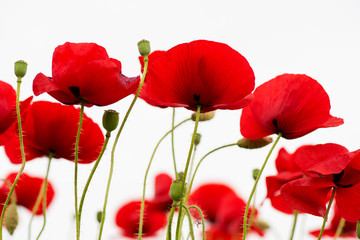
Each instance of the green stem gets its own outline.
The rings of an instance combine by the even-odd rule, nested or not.
[[[74,184],[74,191],[75,205],[75,209],[76,229],[76,239],[79,240],[80,238],[80,224],[78,208],[78,191],[77,187],[78,171],[78,161],[79,145],[80,137],[82,126],[83,121],[84,109],[85,104],[84,101],[81,101],[81,105],[79,122],[78,129],[76,137],[75,148],[75,158],[74,163],[75,161]]]
[[[341,234],[345,225],[346,220],[343,218],[341,218],[338,224],[337,229],[335,234],[334,239],[335,240],[339,237],[340,237]]]
[[[256,212],[255,208],[256,202],[256,191],[254,194],[253,200],[253,204],[252,204],[253,206],[251,210],[249,222],[248,226],[248,230],[252,228],[251,227],[253,223],[255,216],[255,212]]]
[[[26,164],[26,160],[23,141],[23,137],[21,120],[20,107],[19,101],[20,97],[20,88],[22,80],[19,76],[17,79],[17,84],[16,105],[16,109],[18,125],[19,132],[20,152],[21,150],[22,163],[19,171],[17,175],[14,180],[4,204],[3,207],[0,219],[0,240],[2,240],[3,235],[2,234],[2,229],[4,217],[5,212],[15,188],[18,181],[24,169]]]
[[[332,189],[332,194],[329,201],[326,211],[323,221],[322,227],[318,237],[318,240],[320,240],[324,231],[328,216],[331,206],[335,196],[335,188]]]
[[[171,240],[171,238],[172,222],[175,210],[176,210],[177,204],[178,203],[173,202],[172,207],[169,214],[168,222],[167,231],[167,235],[166,240]]]
[[[197,172],[200,165],[207,156],[216,151],[224,148],[237,145],[237,143],[231,143],[233,144],[228,144],[214,149],[209,152],[202,157],[199,161],[195,169],[194,174],[193,174],[188,188],[187,193],[185,200],[185,204],[187,203],[191,190],[194,180],[195,177]]]
[[[186,163],[183,177],[182,182],[182,188],[181,192],[184,192],[186,182],[185,182],[187,175],[188,169],[190,164],[191,156],[193,152],[194,143],[197,131],[199,121],[199,117],[201,109],[201,105],[197,105],[196,119],[194,127],[194,129],[190,146]],[[182,215],[182,206],[184,201],[183,197],[180,201],[178,219],[176,231],[176,240],[180,240],[181,236]]]
[[[47,188],[49,172],[52,158],[53,158],[53,154],[51,151],[48,156],[49,160],[47,168],[46,176],[44,180],[43,189],[42,188],[43,192],[43,224],[41,229],[36,239],[38,240],[40,237],[45,228],[46,222],[46,214],[47,196]]]
[[[174,135],[173,130],[171,132],[171,139],[172,151],[173,161],[175,174],[175,178],[177,178],[177,172],[176,161],[175,154],[174,139]],[[173,129],[174,129],[175,113],[175,108],[173,108],[172,115],[172,129]]]
[[[291,232],[290,239],[291,240],[293,240],[294,235],[297,222],[298,215],[298,211],[296,210],[294,210],[294,218]]]
[[[194,232],[193,227],[191,215],[189,209],[184,205],[182,205],[182,208],[185,209],[185,212],[188,217],[189,224],[190,234],[192,240],[195,240]]]
[[[243,234],[242,239],[244,240],[246,239],[247,229],[247,218],[250,204],[253,196],[256,190],[256,188],[262,173],[266,165],[271,154],[275,147],[282,135],[283,134],[279,133],[266,158],[261,168],[253,186],[251,193],[247,201],[247,203],[244,214],[243,230]]]
[[[115,149],[119,139],[121,133],[129,116],[132,109],[140,93],[142,87],[144,83],[147,72],[148,66],[148,61],[149,61],[147,56],[145,56],[144,59],[144,68],[141,80],[140,81],[137,91],[128,109],[120,127],[115,139],[111,153],[111,157],[110,170],[107,186],[106,190],[104,203],[103,208],[102,215],[99,232],[99,236],[98,239],[100,240],[102,235],[103,227],[105,219],[107,202],[110,188],[111,181],[113,173],[114,157],[115,153]]]
[[[191,161],[190,166],[190,168],[187,181],[188,182],[191,180],[193,168],[195,160],[196,150],[197,150],[197,146],[195,144],[194,149],[194,151],[193,152]]]
[[[205,240],[206,235],[205,230],[205,221],[204,216],[200,208],[194,205],[187,208],[190,210],[191,208],[195,208],[199,213],[201,217],[202,227],[202,239]]]
[[[175,126],[170,130],[166,133],[164,135],[158,142],[153,152],[147,167],[144,179],[143,190],[141,205],[140,212],[139,229],[139,233],[138,234],[140,240],[142,236],[142,234],[143,219],[145,200],[145,194],[147,177],[154,157],[158,147],[159,147],[160,143],[165,139],[165,137],[178,127],[184,123],[192,119],[190,118],[184,120]]]
[[[81,218],[82,210],[86,194],[93,176],[97,168],[104,153],[107,146],[108,142],[110,138],[110,133],[108,133],[104,136],[106,136],[102,149],[94,165],[88,178],[85,186],[83,191],[79,206],[79,223],[81,223]]]

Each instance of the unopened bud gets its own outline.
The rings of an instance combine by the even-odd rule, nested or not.
[[[4,218],[5,226],[10,235],[12,235],[14,232],[18,224],[18,219],[17,206],[15,203],[11,203],[6,209]]]
[[[96,220],[97,218],[98,223],[101,223],[102,217],[102,211],[98,211],[96,215]]]
[[[244,138],[240,139],[237,143],[238,146],[242,148],[250,149],[254,149],[261,148],[271,143],[272,142],[272,138],[270,137],[263,137],[265,138],[255,139],[255,140]]]
[[[199,115],[199,121],[206,121],[210,120],[214,117],[215,113],[215,111],[209,111],[211,112],[201,113]],[[196,113],[194,112],[191,117],[191,118],[194,122],[196,119]]]
[[[260,170],[258,169],[253,169],[252,174],[253,179],[256,180],[259,174]]]
[[[109,132],[111,132],[117,128],[119,121],[119,113],[113,110],[105,110],[104,114],[103,115],[103,127]]]
[[[195,137],[194,144],[197,145],[200,143],[201,138],[201,134],[197,133],[196,133]]]
[[[149,55],[151,51],[150,42],[146,40],[142,40],[138,42],[138,49],[141,56],[145,57]]]
[[[18,78],[22,78],[26,75],[27,69],[27,63],[24,61],[20,60],[16,62],[15,61],[15,66],[14,70],[15,74]]]
[[[268,223],[262,220],[256,220],[256,226],[261,229],[264,230],[269,229],[270,227]]]
[[[170,197],[172,200],[177,202],[181,200],[185,195],[186,191],[186,184],[183,189],[183,182],[179,180],[174,180],[171,185],[170,187],[170,191],[169,193]]]
[[[184,172],[178,172],[177,174],[177,178],[175,179],[179,180],[182,180],[184,175]]]

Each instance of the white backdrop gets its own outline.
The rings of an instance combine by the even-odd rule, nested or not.
[[[340,144],[352,151],[360,148],[360,107],[359,83],[360,79],[360,2],[356,0],[250,1],[189,1],[118,1],[114,0],[100,1],[19,1],[0,0],[0,79],[9,83],[15,88],[16,79],[13,73],[14,61],[21,59],[29,63],[28,71],[22,85],[21,100],[32,95],[32,80],[39,71],[50,76],[52,54],[55,47],[66,42],[94,42],[106,48],[110,56],[122,62],[124,75],[138,76],[140,68],[138,60],[137,42],[142,39],[150,40],[152,50],[166,50],[178,44],[198,39],[205,39],[227,43],[247,58],[255,73],[256,86],[282,73],[305,73],[321,83],[329,95],[332,106],[331,115],[344,118],[345,124],[337,128],[321,129],[299,139],[289,141],[282,138],[277,149],[284,146],[291,152],[301,145],[332,142]],[[141,197],[143,178],[147,164],[157,140],[170,128],[172,110],[154,108],[140,99],[135,106],[120,140],[116,155],[116,162],[103,238],[107,240],[123,239],[114,223],[115,213],[122,204]],[[205,161],[195,180],[195,187],[208,182],[221,182],[232,186],[240,196],[247,199],[252,185],[251,170],[261,165],[269,148],[254,151],[240,150],[235,147],[214,154]],[[49,179],[55,186],[56,196],[48,211],[48,222],[42,240],[73,239],[74,234],[73,211],[73,163],[62,159],[58,159],[52,162]],[[217,111],[215,119],[200,125],[199,132],[204,136],[196,156],[200,157],[217,146],[235,142],[240,138],[239,122],[241,111],[225,111]],[[95,176],[84,207],[82,231],[82,239],[97,239],[96,211],[102,208],[104,190],[106,185],[110,155],[108,149]],[[260,217],[272,226],[265,239],[288,239],[292,217],[276,212],[266,200],[259,210]],[[150,172],[147,188],[147,196],[152,197],[154,176],[162,171],[173,175],[170,138],[159,149]],[[179,168],[183,167],[190,141],[193,124],[189,123],[175,132],[176,153]],[[103,110],[112,108],[120,112],[122,118],[132,100],[131,96],[111,106],[86,108],[86,113],[100,124]],[[312,239],[305,233],[310,229],[320,228],[322,218],[307,216],[301,217],[296,239]],[[21,210],[20,224],[13,237],[4,234],[5,239],[25,239],[30,215],[26,210]],[[39,176],[45,176],[46,159],[37,159],[27,163],[26,172]],[[2,148],[0,148],[0,177],[4,177],[11,171],[17,171],[20,167],[10,164]],[[83,186],[91,166],[80,165],[80,186]],[[188,117],[192,112],[179,108],[176,113],[176,123]],[[261,181],[257,199],[261,202],[266,194],[264,181]],[[275,174],[274,164],[271,160],[264,173],[268,175]],[[43,100],[56,101],[44,93],[33,100]],[[42,219],[38,218],[34,225],[33,234],[41,227]],[[164,239],[162,232],[156,239]],[[248,239],[258,239],[254,236]]]

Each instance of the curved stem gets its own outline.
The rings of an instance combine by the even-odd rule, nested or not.
[[[194,129],[190,146],[186,163],[183,177],[182,181],[182,185],[181,192],[184,192],[185,188],[186,180],[188,169],[190,164],[191,156],[193,152],[194,143],[197,131],[199,121],[199,117],[201,109],[201,105],[198,105],[197,107],[196,118],[195,122]],[[176,240],[180,240],[181,235],[182,215],[182,206],[184,202],[184,198],[183,197],[180,201],[178,219],[176,231]]]
[[[335,240],[339,237],[340,237],[341,234],[345,225],[346,220],[343,218],[341,218],[338,224],[334,238],[334,240]]]
[[[82,126],[83,121],[84,109],[85,104],[84,101],[81,101],[81,105],[79,122],[78,129],[76,137],[75,148],[75,158],[74,163],[75,161],[74,184],[74,191],[75,205],[75,209],[76,229],[76,239],[79,240],[80,238],[80,223],[78,209],[78,191],[77,187],[78,171],[78,161],[79,145],[80,137]]]
[[[47,168],[46,176],[44,180],[43,187],[43,193],[42,191],[43,199],[43,224],[41,229],[36,239],[38,240],[40,237],[42,233],[45,228],[46,222],[46,214],[47,196],[47,186],[49,173],[51,161],[53,157],[53,153],[51,151],[48,156],[49,160]]]
[[[139,95],[145,79],[147,73],[148,65],[148,58],[146,55],[144,58],[144,67],[143,74],[136,93],[128,109],[124,118],[117,134],[114,141],[113,147],[111,153],[111,157],[110,170],[106,191],[105,198],[104,202],[102,215],[99,232],[99,236],[98,239],[100,240],[102,235],[103,227],[105,219],[108,196],[110,188],[111,181],[113,173],[114,158],[115,150],[117,144],[121,133],[129,116],[132,109]]]
[[[190,118],[184,120],[175,126],[170,130],[166,133],[164,135],[158,142],[153,152],[147,167],[144,179],[143,190],[141,205],[140,211],[139,230],[139,235],[138,233],[139,239],[141,239],[142,235],[143,218],[145,201],[145,194],[147,177],[154,157],[158,147],[159,147],[160,143],[165,139],[165,137],[178,127],[184,123],[192,119]]]
[[[174,135],[173,130],[171,131],[171,138],[172,152],[174,168],[175,173],[175,177],[176,179],[178,174],[177,171],[176,161],[175,154],[174,139]],[[175,113],[175,108],[173,108],[172,115],[172,127],[173,128],[171,129],[174,129]]]
[[[190,210],[191,208],[195,208],[199,213],[201,217],[202,227],[202,239],[205,240],[206,235],[205,232],[205,221],[204,216],[200,208],[194,205],[187,208]]]
[[[323,232],[324,231],[328,216],[331,206],[335,196],[335,188],[333,188],[331,197],[330,198],[326,211],[323,221],[322,227],[318,237],[318,240],[320,240],[322,236]]]
[[[168,222],[167,231],[167,235],[166,240],[171,240],[171,236],[172,222],[175,210],[176,210],[177,205],[178,204],[173,202],[172,207],[169,214]]]
[[[194,232],[193,227],[191,215],[189,209],[184,205],[182,205],[182,207],[185,211],[185,212],[188,217],[189,224],[190,234],[192,240],[195,240]]]
[[[199,161],[195,169],[194,173],[192,177],[188,188],[187,193],[185,200],[185,204],[187,203],[191,190],[194,180],[195,177],[199,167],[200,167],[200,165],[207,156],[214,152],[223,148],[224,148],[237,145],[237,143],[233,143],[231,144],[223,145],[223,146],[216,148],[212,150],[203,156]]]
[[[19,134],[20,150],[21,151],[22,163],[19,171],[17,175],[14,180],[4,204],[3,207],[1,214],[0,221],[0,240],[2,240],[2,229],[4,217],[5,212],[15,188],[18,181],[24,169],[26,164],[26,160],[23,141],[23,137],[21,120],[20,107],[19,101],[20,97],[20,88],[22,80],[19,76],[17,79],[16,109],[18,125]]]
[[[197,146],[195,144],[194,148],[194,151],[193,152],[191,161],[190,166],[188,177],[187,182],[189,182],[191,180],[193,168],[195,160],[196,150],[197,150]]]
[[[291,232],[290,239],[291,240],[293,240],[294,235],[297,222],[298,215],[298,211],[296,210],[294,210],[294,218]]]
[[[108,143],[110,136],[110,134],[106,134],[106,137],[101,151],[93,167],[85,185],[80,202],[79,207],[79,223],[81,223],[81,218],[82,210],[86,194],[91,181],[94,174],[97,168],[104,153]]]
[[[246,239],[247,229],[247,218],[250,204],[253,196],[256,190],[256,188],[262,173],[266,165],[271,154],[275,147],[282,135],[283,134],[279,133],[266,158],[261,168],[253,186],[251,193],[247,201],[247,203],[244,214],[243,230],[243,234],[242,239],[244,240]]]

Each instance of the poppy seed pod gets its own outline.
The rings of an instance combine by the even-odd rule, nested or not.
[[[103,125],[103,127],[108,131],[106,132],[111,132],[117,128],[119,121],[119,113],[114,110],[105,110],[103,116],[103,121],[102,119]]]
[[[139,52],[142,57],[147,57],[150,53],[151,51],[150,42],[146,40],[142,40],[138,42],[138,48]]]
[[[14,235],[13,234],[18,224],[18,217],[17,206],[15,202],[12,202],[7,208],[5,214],[5,219],[4,217],[5,222],[5,226],[10,235]]]
[[[14,70],[15,74],[18,78],[22,78],[26,75],[27,69],[27,63],[25,61],[21,60],[17,61],[16,60]]]
[[[185,195],[186,191],[186,184],[183,189],[183,182],[179,180],[174,180],[171,185],[169,194],[172,200],[177,202],[181,200]]]
[[[273,141],[271,137],[263,137],[265,138],[255,139],[255,140],[244,138],[240,139],[237,143],[238,146],[242,148],[250,149],[254,149],[261,148],[269,144]]]

